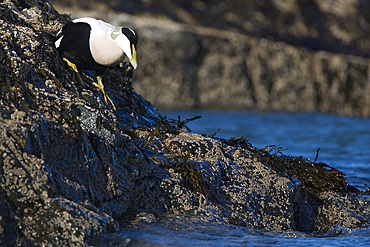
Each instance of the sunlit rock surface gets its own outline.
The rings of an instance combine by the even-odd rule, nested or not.
[[[53,35],[69,20],[68,16],[59,15],[47,1],[8,1],[0,4],[0,77],[1,83],[0,114],[0,245],[18,246],[80,246],[107,233],[119,230],[127,220],[154,222],[164,214],[174,213],[204,216],[223,223],[245,226],[264,231],[278,231],[295,230],[309,232],[326,232],[333,224],[356,229],[369,223],[369,202],[360,196],[359,191],[347,184],[342,173],[323,164],[316,164],[301,157],[285,157],[277,148],[258,150],[243,138],[226,140],[212,138],[186,132],[184,126],[186,120],[171,121],[165,118],[147,101],[131,89],[131,79],[133,72],[128,65],[108,70],[103,77],[106,91],[115,103],[117,111],[103,101],[101,93],[91,86],[91,78],[82,72],[83,86],[74,74],[63,62],[53,46]]]

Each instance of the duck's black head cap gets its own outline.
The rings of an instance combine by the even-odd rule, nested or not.
[[[135,47],[136,47],[138,40],[138,38],[135,32],[131,29],[126,27],[122,27],[122,32],[130,41],[130,43],[135,45]]]

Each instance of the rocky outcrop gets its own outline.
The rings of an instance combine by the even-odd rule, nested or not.
[[[370,8],[368,4],[355,1],[337,1],[335,9],[321,1],[291,1],[286,3],[263,1],[258,4],[253,1],[222,1],[214,5],[206,1],[178,1],[174,3],[158,1],[151,3],[145,1],[125,2],[123,7],[120,2],[110,1],[100,4],[79,2],[73,3],[67,0],[55,0],[61,10],[76,16],[95,16],[116,24],[126,24],[136,29],[140,36],[138,58],[140,62],[134,81],[134,90],[161,109],[180,109],[195,108],[218,109],[241,109],[269,111],[317,111],[344,115],[363,116],[370,116],[370,69],[368,34],[365,10]],[[113,10],[121,10],[135,15],[113,12]],[[163,19],[147,17],[151,15],[159,16]],[[71,3],[75,9],[66,9]],[[224,11],[219,12],[224,5]]]
[[[205,215],[217,221],[265,230],[282,231],[291,230],[324,232],[334,225],[355,228],[369,224],[369,202],[360,196],[360,192],[348,184],[341,172],[324,164],[316,164],[302,158],[287,157],[274,149],[259,150],[243,139],[222,140],[186,132],[183,127],[187,120],[170,121],[166,119],[148,102],[131,90],[132,69],[126,64],[121,68],[108,69],[103,78],[106,91],[115,103],[118,110],[114,111],[103,99],[101,93],[91,86],[92,78],[81,71],[82,83],[60,58],[53,46],[53,37],[61,26],[68,21],[68,17],[57,13],[49,3],[41,0],[5,1],[0,4],[0,79],[2,83],[0,95],[0,244],[7,246],[84,246],[89,240],[120,229],[122,218],[132,218],[138,213],[148,213],[161,217],[162,213]]]

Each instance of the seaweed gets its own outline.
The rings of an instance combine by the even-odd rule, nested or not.
[[[295,157],[285,155],[274,146],[270,150],[262,149],[257,150],[257,156],[261,162],[263,162],[270,166],[271,168],[292,180],[295,178],[301,181],[304,189],[309,193],[316,196],[323,192],[329,191],[333,191],[341,193],[353,192],[354,193],[360,193],[360,191],[346,182],[345,174],[337,169],[321,162],[316,163],[318,152],[317,150],[315,161],[313,162],[308,159],[301,156]]]
[[[197,116],[187,119],[181,120],[180,116],[179,115],[177,120],[173,120],[169,119],[168,122],[169,123],[174,125],[175,126],[179,129],[183,129],[184,128],[190,132],[192,131],[185,125],[190,122],[201,118],[201,116]]]
[[[316,152],[316,156],[314,162],[313,162],[308,159],[301,156],[295,157],[283,154],[286,149],[273,145],[267,146],[261,149],[258,149],[251,144],[248,140],[243,137],[239,138],[234,137],[229,139],[215,138],[227,145],[232,146],[250,151],[257,159],[259,161],[271,168],[271,169],[293,181],[297,180],[301,181],[301,188],[303,189],[307,196],[313,196],[317,197],[320,193],[328,191],[333,191],[341,193],[346,193],[350,192],[352,193],[361,194],[361,191],[347,183],[344,173],[333,167],[321,162],[316,163],[320,149],[318,148]]]
[[[175,142],[171,141],[168,145],[168,147],[164,146],[162,147],[172,156],[165,161],[162,161],[154,155],[150,155],[150,159],[159,164],[159,165],[167,170],[172,169],[181,176],[183,186],[193,192],[207,195],[209,186],[201,171],[197,168],[197,163],[190,160],[191,156],[191,152],[189,150],[184,154],[185,151],[180,148]],[[186,125],[188,122],[201,118],[198,116],[188,119],[180,120],[180,116],[177,120],[168,120],[166,116],[160,119],[151,129],[140,125],[135,132],[138,137],[140,132],[144,131],[144,135],[141,139],[141,147],[145,147],[152,144],[156,138],[163,140],[168,139],[168,134],[177,135],[181,133],[184,128],[190,131]]]
[[[188,122],[193,121],[200,118],[200,116],[196,116],[192,118],[183,120],[181,121],[179,115],[178,120],[167,119],[166,115],[165,117],[160,118],[155,125],[151,128],[144,126],[138,126],[136,129],[137,134],[142,131],[146,131],[148,134],[147,133],[143,139],[142,137],[142,146],[146,146],[152,143],[155,138],[162,139],[162,140],[167,139],[169,133],[170,134],[177,135],[181,133],[184,128],[186,128],[189,132],[190,130],[186,125]]]
[[[177,173],[181,175],[182,179],[183,186],[193,192],[202,194],[206,196],[209,190],[209,186],[206,179],[204,178],[203,173],[197,168],[197,163],[189,160],[191,156],[190,150],[184,155],[174,155],[172,158],[172,163],[170,160],[165,164],[161,165],[168,169],[171,168]]]

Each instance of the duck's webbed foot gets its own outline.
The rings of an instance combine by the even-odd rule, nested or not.
[[[68,60],[67,58],[63,58],[63,59],[67,64],[75,73],[79,81],[82,85],[82,86],[86,86],[85,85],[81,76],[78,70],[76,65]]]
[[[109,101],[115,111],[116,109],[116,108],[113,102],[109,96],[105,93],[104,86],[102,82],[102,78],[100,76],[96,76],[96,83],[95,81],[92,83],[96,88],[102,92],[104,99],[104,100],[107,104],[109,99]]]
[[[94,76],[94,72],[93,74],[92,71],[84,71],[86,72],[91,76],[93,81],[92,85],[96,87],[98,90],[102,92],[105,103],[108,104],[108,100],[112,106],[115,111],[116,109],[116,108],[113,102],[109,96],[105,93],[104,86],[102,82],[102,78],[99,76]],[[78,79],[82,85],[82,86],[86,87],[86,85],[84,82],[76,65],[68,60],[67,58],[63,58],[63,59],[67,64],[76,74]]]

